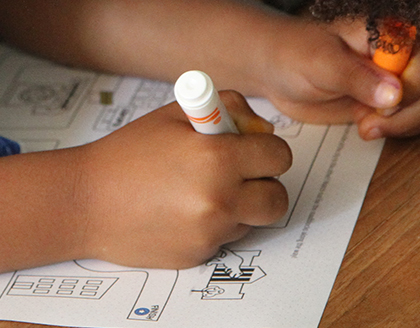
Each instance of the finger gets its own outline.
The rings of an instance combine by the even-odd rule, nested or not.
[[[259,226],[272,224],[284,216],[288,208],[288,196],[285,187],[276,179],[271,178],[267,179],[261,179],[249,180],[243,183],[240,191],[238,205],[238,214],[242,223],[253,226]]]
[[[376,66],[370,60],[360,58],[354,61],[354,65],[353,70],[349,70],[350,74],[346,77],[343,76],[343,87],[348,89],[348,94],[357,100],[369,106],[376,108],[389,108],[394,107],[402,100],[402,88],[401,81],[394,75]]]
[[[375,113],[368,114],[360,120],[358,124],[359,128],[359,133],[362,138],[366,140],[372,140],[384,137],[409,137],[420,133],[420,102],[416,102],[410,106],[404,108],[390,117],[384,117]]]
[[[402,75],[401,76],[401,81],[402,79],[404,93],[403,98],[401,105],[403,107],[410,105],[416,101],[420,99],[420,54],[416,49],[416,52],[413,56]]]
[[[222,100],[236,125],[241,133],[274,133],[274,126],[270,123],[261,117],[256,114],[251,108],[244,97],[238,92],[228,90],[230,91],[222,91],[219,93]]]
[[[278,176],[286,172],[292,166],[292,154],[290,148],[284,140],[277,136],[270,134],[260,134],[248,134],[240,136],[239,143],[232,155],[237,156],[234,162],[238,167],[238,172],[243,179],[253,179],[258,178]]]
[[[340,124],[353,122],[353,113],[355,109],[359,108],[362,104],[350,97],[341,97],[343,98],[315,103],[305,104],[293,102],[285,100],[272,98],[270,99],[271,103],[283,113],[289,117],[297,121],[315,124]]]
[[[349,48],[343,44],[340,51],[331,52],[330,48],[325,47],[328,52],[324,54],[325,58],[329,58],[327,66],[323,60],[320,64],[324,64],[319,70],[324,78],[319,86],[335,93],[350,96],[366,105],[376,108],[388,108],[396,106],[401,100],[402,96],[402,87],[401,82],[396,76],[377,66],[369,59],[356,54]]]
[[[375,112],[377,111],[373,108],[366,106],[361,106],[355,110],[353,114],[353,122],[357,124],[358,125],[362,124],[363,120],[370,115],[377,113]]]

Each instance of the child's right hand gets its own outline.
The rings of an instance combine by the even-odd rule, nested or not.
[[[86,160],[81,169],[85,178],[82,188],[86,206],[85,257],[96,258],[130,266],[170,268],[185,268],[200,264],[214,255],[223,244],[235,241],[246,235],[253,226],[271,224],[285,214],[288,204],[287,192],[283,186],[275,177],[282,174],[289,169],[292,159],[290,149],[283,140],[272,134],[272,126],[253,113],[242,96],[234,92],[222,92],[221,97],[243,134],[205,135],[195,132],[177,103],[172,103],[141,118],[100,140],[85,146]],[[253,133],[253,126],[258,130],[269,133]]]

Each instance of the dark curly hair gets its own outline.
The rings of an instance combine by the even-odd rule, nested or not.
[[[420,1],[418,0],[330,0],[315,0],[310,7],[310,9],[314,17],[322,21],[331,22],[339,18],[348,18],[355,19],[357,18],[366,19],[366,23],[367,29],[370,35],[369,41],[377,47],[384,46],[379,42],[380,32],[384,27],[384,25],[388,25],[387,34],[389,31],[389,25],[395,29],[390,33],[394,36],[394,43],[400,45],[409,42],[414,43],[407,36],[409,27],[414,26],[419,30],[420,26]],[[389,24],[389,18],[394,19],[394,23],[398,20],[398,24]]]

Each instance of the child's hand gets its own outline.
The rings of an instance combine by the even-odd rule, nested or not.
[[[420,54],[417,49],[414,53],[406,69],[401,76],[403,87],[403,98],[400,104],[394,108],[390,108],[390,115],[381,115],[371,108],[361,108],[355,113],[356,121],[359,127],[359,133],[364,139],[369,140],[385,137],[408,137],[420,134]]]
[[[355,109],[365,106],[376,108],[388,108],[397,104],[401,96],[401,83],[395,76],[379,68],[368,58],[343,40],[342,35],[328,24],[318,24],[305,18],[293,17],[274,11],[257,1],[217,0],[210,1],[202,0],[176,1],[169,0],[151,1],[131,1],[117,0],[110,2],[93,1],[83,2],[83,7],[74,1],[62,0],[58,6],[57,1],[53,5],[44,1],[2,1],[0,9],[0,31],[5,38],[16,45],[69,65],[76,65],[123,75],[135,75],[174,82],[185,71],[198,69],[210,74],[218,89],[234,89],[246,95],[266,97],[281,111],[297,120],[320,123],[339,123],[353,121]],[[74,33],[74,29],[68,27],[81,25],[85,33]],[[28,34],[28,30],[34,31],[34,35]]]
[[[420,134],[420,55],[418,52],[411,60],[408,66],[401,77],[403,85],[403,98],[400,104],[395,107],[390,109],[390,115],[384,115],[378,114],[373,108],[360,108],[354,116],[359,128],[359,134],[366,140],[371,140],[386,137],[407,137]]]
[[[266,78],[263,83],[264,95],[271,100],[278,109],[291,117],[301,121],[317,123],[340,123],[353,121],[355,112],[361,108],[388,108],[396,105],[401,99],[401,83],[394,75],[374,65],[371,60],[364,26],[347,24],[340,28],[326,24],[317,23],[301,18],[290,18],[290,23],[285,26],[283,31],[278,29],[267,36],[272,44],[271,57],[266,60],[267,64]]]
[[[234,92],[222,92],[220,96],[242,132],[251,131],[244,134],[205,135],[195,132],[177,103],[172,103],[143,117],[102,139],[86,146],[87,160],[84,173],[87,178],[86,197],[88,223],[86,233],[86,256],[131,266],[170,268],[185,268],[200,264],[215,254],[221,245],[238,240],[247,234],[253,226],[271,224],[285,214],[288,204],[287,192],[281,183],[273,177],[283,174],[290,167],[292,159],[290,149],[282,139],[270,133],[252,133],[255,128],[260,131],[272,132],[272,126],[252,113],[242,96]]]
[[[356,109],[354,118],[359,127],[359,133],[363,139],[370,140],[385,137],[406,137],[415,135],[420,133],[420,57],[419,48],[413,50],[413,55],[407,67],[401,76],[403,96],[401,101],[397,106],[386,109],[383,114],[379,114],[376,109],[368,106],[361,106]],[[367,37],[365,29],[365,23],[362,21],[353,21],[350,23],[335,23],[334,27],[352,49],[363,56],[370,58],[374,51],[366,41]]]

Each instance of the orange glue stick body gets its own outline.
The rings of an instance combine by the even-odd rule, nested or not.
[[[383,21],[383,26],[379,29],[381,29],[379,38],[376,42],[376,49],[372,59],[374,63],[398,76],[401,75],[407,66],[410,59],[412,50],[416,37],[416,27],[408,24],[405,24],[392,18],[388,18]],[[383,113],[385,109],[376,109],[379,114]]]
[[[408,63],[416,36],[416,27],[408,25],[392,19],[386,19],[380,35],[374,55],[373,60],[377,65],[397,75],[400,75],[406,67]]]

